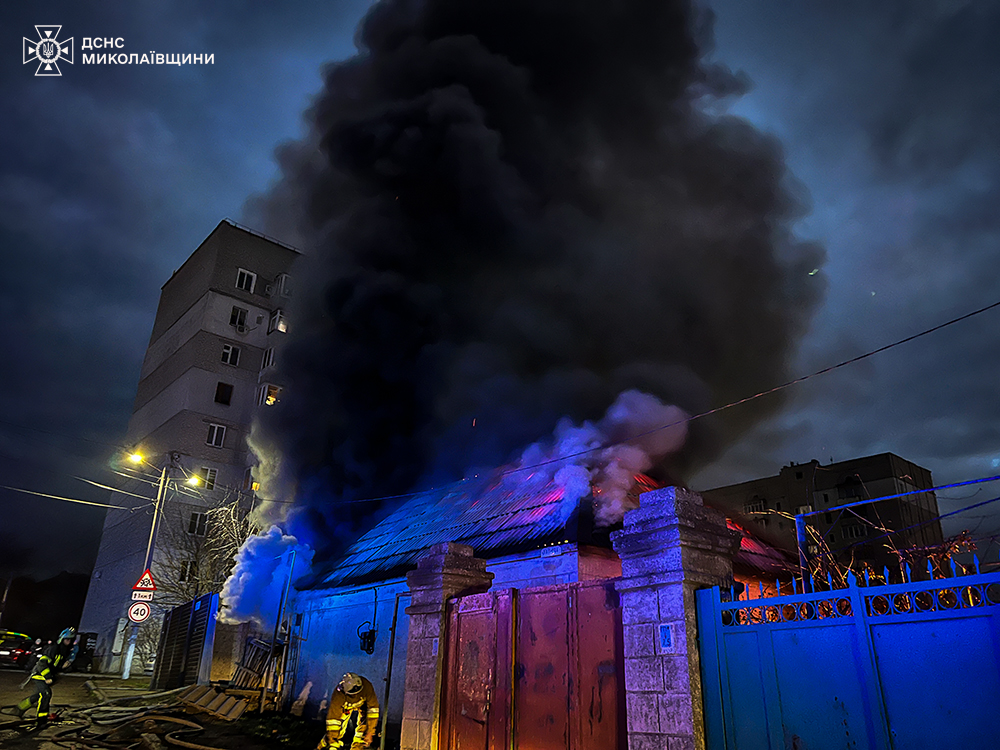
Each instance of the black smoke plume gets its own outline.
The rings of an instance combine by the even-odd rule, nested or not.
[[[358,55],[325,68],[325,86],[306,115],[310,135],[278,152],[284,176],[270,193],[251,207],[274,234],[293,237],[308,253],[295,275],[300,288],[280,366],[287,389],[255,435],[265,493],[297,499],[290,532],[317,547],[317,561],[327,558],[379,513],[382,502],[357,502],[453,480],[480,466],[495,466],[550,433],[562,416],[577,422],[599,418],[622,391],[637,389],[693,413],[777,384],[786,378],[788,359],[822,293],[822,250],[794,238],[789,226],[804,210],[775,139],[723,112],[726,101],[746,88],[742,78],[711,62],[711,15],[679,0],[384,0],[373,7],[357,30]],[[673,482],[780,404],[772,397],[730,411],[714,423],[692,425],[687,447],[656,470]]]

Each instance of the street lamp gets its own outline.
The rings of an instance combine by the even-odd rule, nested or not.
[[[180,454],[176,452],[170,452],[168,462],[163,465],[159,481],[153,516],[143,567],[140,576],[151,568],[158,529],[168,475],[168,470],[176,467]],[[130,676],[133,658],[138,636],[139,624],[133,623],[123,664],[122,679],[127,680]],[[128,459],[134,463],[141,463],[146,461],[140,453],[132,453]]]

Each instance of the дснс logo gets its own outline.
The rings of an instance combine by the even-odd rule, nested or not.
[[[61,72],[57,63],[61,60],[74,64],[73,37],[63,41],[56,40],[62,25],[34,25],[40,39],[34,40],[23,37],[23,65],[37,58],[39,64],[35,76],[62,76]]]

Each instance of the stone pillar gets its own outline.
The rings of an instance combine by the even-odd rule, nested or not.
[[[409,617],[401,743],[401,750],[437,750],[444,654],[446,643],[446,603],[449,598],[489,590],[494,575],[486,570],[486,561],[473,557],[473,549],[466,545],[447,543],[434,546],[418,562],[417,568],[406,575],[412,603],[405,610]]]
[[[739,533],[728,529],[724,514],[704,506],[700,495],[673,487],[643,493],[639,508],[625,513],[624,528],[612,535],[612,542],[622,561],[622,576],[616,585],[621,597],[624,639],[626,702],[629,750],[705,750],[700,664],[697,643],[694,590],[723,583],[732,573],[732,558],[739,544]]]

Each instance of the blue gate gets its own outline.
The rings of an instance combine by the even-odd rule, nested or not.
[[[724,602],[719,587],[696,591],[707,750],[949,750],[995,750],[1000,747],[1000,573],[973,574],[888,585],[864,585],[851,576],[848,588],[765,598],[741,598]]]

